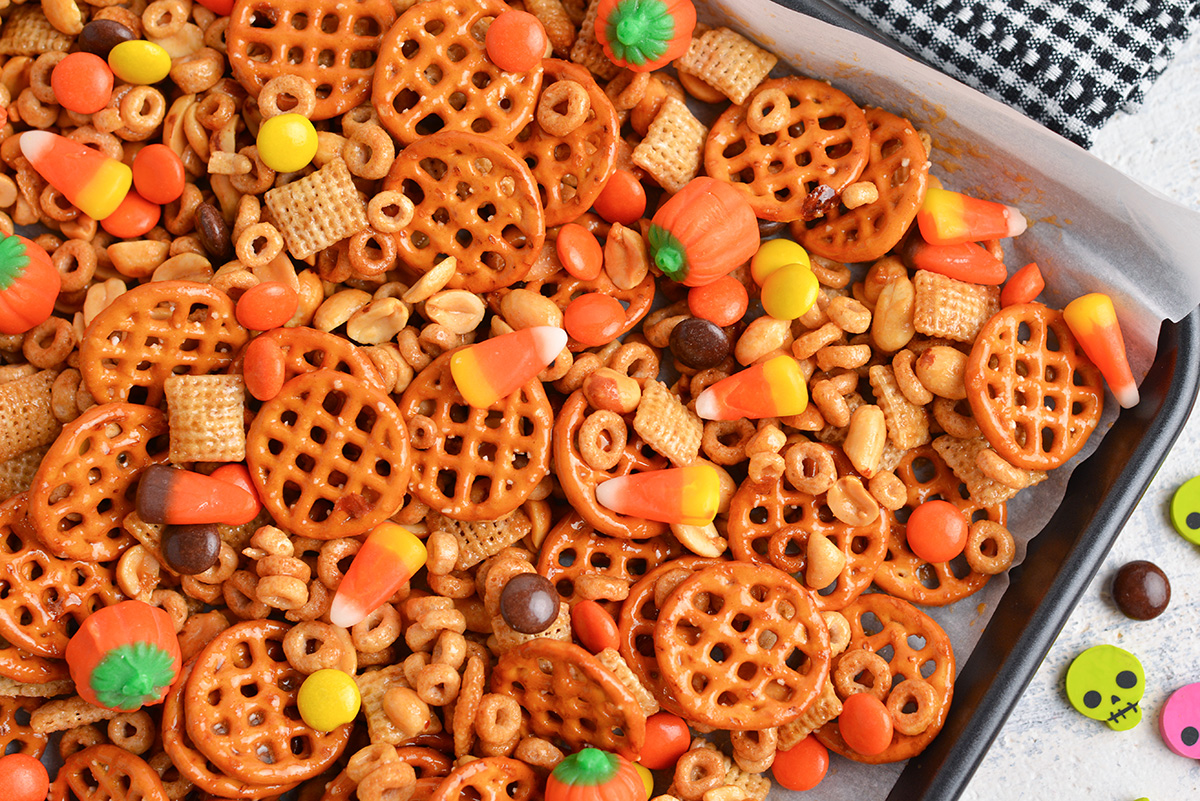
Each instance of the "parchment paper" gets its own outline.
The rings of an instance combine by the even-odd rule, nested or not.
[[[1200,215],[1162,197],[1017,112],[872,39],[833,26],[764,0],[714,0],[697,4],[703,22],[731,26],[781,57],[778,75],[794,72],[830,81],[862,105],[876,105],[903,116],[934,137],[933,172],[951,189],[1018,206],[1031,222],[1026,234],[1005,242],[1009,272],[1036,260],[1047,282],[1042,300],[1059,309],[1077,295],[1100,290],[1113,297],[1135,377],[1140,381],[1153,361],[1161,321],[1182,319],[1200,302]],[[1108,393],[1101,425],[1081,454],[1040,485],[1021,493],[1008,504],[1010,527],[1018,543],[1017,562],[1023,558],[1027,541],[1039,532],[1061,501],[1072,466],[1093,453],[1120,410]],[[863,766],[832,754],[829,774],[817,790],[804,794],[773,788],[770,799],[820,798],[824,801],[885,799],[904,765]],[[959,665],[964,664],[1008,584],[1000,575],[978,593],[948,607],[924,609],[949,633]]]

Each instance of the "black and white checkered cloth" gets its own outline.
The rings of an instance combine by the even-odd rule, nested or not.
[[[1081,146],[1088,147],[1094,134],[1118,109],[1134,110],[1200,19],[1200,1],[1185,0],[840,0],[841,4],[922,59],[967,84],[1006,103]]]

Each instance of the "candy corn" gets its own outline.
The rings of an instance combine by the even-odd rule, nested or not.
[[[790,356],[781,355],[721,380],[704,390],[696,400],[696,412],[702,419],[713,420],[757,419],[801,414],[807,406],[808,398],[806,382],[798,362]]]
[[[232,482],[182,469],[161,465],[152,465],[144,470],[139,480],[135,503],[138,515],[144,522],[180,525],[187,524],[220,523],[239,525],[250,522],[261,508],[257,497]]]
[[[706,525],[712,522],[717,512],[720,498],[720,481],[718,472],[712,465],[702,463],[683,467],[636,473],[604,481],[596,487],[596,499],[601,505],[615,513],[668,523],[688,525]]]
[[[330,619],[333,624],[348,628],[355,625],[384,603],[425,564],[427,553],[424,545],[415,535],[396,523],[384,522],[373,529],[351,563],[338,588],[330,608]]]
[[[559,355],[567,343],[567,334],[564,329],[552,326],[537,326],[509,333],[460,349],[451,356],[451,373],[459,391],[472,407],[486,408],[515,391],[537,375]]]
[[[950,245],[1016,236],[1026,229],[1026,218],[1014,207],[975,198],[948,190],[929,188],[917,216],[918,227],[922,236],[927,243],[934,245]]]
[[[21,151],[38,173],[82,212],[96,220],[102,220],[114,212],[125,198],[132,184],[132,171],[130,167],[92,148],[47,131],[31,130],[22,133],[19,139]]]
[[[1134,381],[1126,355],[1125,345],[1113,304],[1109,296],[1102,293],[1092,293],[1075,299],[1066,306],[1063,313],[1065,320],[1086,354],[1101,372],[1118,402],[1124,408],[1134,407],[1139,401],[1139,391]]]
[[[911,237],[906,245],[905,254],[914,268],[938,273],[962,281],[985,285],[1000,285],[1007,279],[1007,267],[987,250],[974,242],[965,242],[952,245],[932,245],[916,237]]]

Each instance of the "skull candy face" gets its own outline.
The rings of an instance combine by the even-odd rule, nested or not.
[[[1115,646],[1101,645],[1086,650],[1072,662],[1066,677],[1066,689],[1069,700],[1078,711],[1089,718],[1104,721],[1114,730],[1125,731],[1133,728],[1142,720],[1139,704],[1145,689],[1144,671],[1138,659],[1131,653]]]
[[[1200,759],[1200,683],[1193,683],[1180,688],[1173,693],[1163,707],[1160,718],[1160,733],[1165,743],[1171,751],[1182,756]]]

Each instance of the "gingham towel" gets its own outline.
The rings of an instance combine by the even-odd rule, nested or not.
[[[1133,110],[1200,20],[1200,1],[1190,0],[841,0],[842,4],[872,26],[929,63],[969,85],[1004,102],[1085,148],[1094,134],[1118,109]]]

